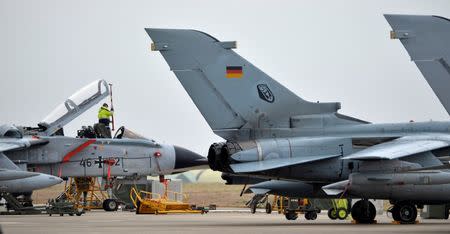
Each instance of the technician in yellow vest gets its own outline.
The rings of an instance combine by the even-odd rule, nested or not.
[[[109,110],[108,107],[109,107],[107,103],[104,103],[100,108],[98,114],[99,123],[101,123],[105,125],[105,126],[109,128],[110,121],[110,117],[113,116],[114,109]]]

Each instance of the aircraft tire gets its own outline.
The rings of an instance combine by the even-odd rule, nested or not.
[[[118,205],[116,201],[113,199],[106,199],[105,201],[104,199],[103,205],[103,209],[106,211],[116,211],[118,209]]]
[[[415,205],[410,203],[401,203],[399,204],[394,206],[398,206],[398,209],[399,221],[405,223],[414,223],[417,217],[417,209]]]
[[[272,206],[268,201],[266,204],[265,210],[267,214],[271,214],[272,212]]]
[[[391,210],[392,217],[394,220],[395,221],[402,221],[400,220],[399,211],[399,207],[398,205],[394,205],[390,210]]]
[[[351,210],[351,214],[354,220],[358,222],[359,223],[368,224],[373,223],[376,215],[376,209],[375,207],[370,201],[366,200],[361,200],[356,202],[353,206]]]
[[[257,205],[256,204],[252,204],[250,208],[251,208],[251,213],[254,214],[256,213],[256,207]]]

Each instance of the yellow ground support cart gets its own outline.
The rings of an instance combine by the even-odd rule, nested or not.
[[[280,196],[275,196],[271,205],[268,201],[266,207],[266,213],[270,213],[272,210],[276,211],[280,214],[284,214],[287,220],[295,220],[298,218],[298,214],[304,214],[306,220],[314,220],[317,218],[317,214],[320,213],[320,209],[315,208],[310,202],[308,198],[292,198]]]
[[[349,207],[349,201],[346,199],[331,199],[332,206],[328,211],[328,217],[333,220],[339,219],[341,220],[345,220],[348,216],[350,212]]]
[[[265,210],[268,215],[273,211],[277,212],[280,214],[284,214],[287,220],[296,220],[299,214],[304,214],[306,220],[314,220],[317,218],[317,214],[321,212],[321,210],[317,208],[311,203],[309,199],[303,198],[292,198],[274,195],[273,198],[273,202],[269,201],[269,194],[256,194],[247,204],[251,209],[251,213],[256,213],[256,209],[259,204],[265,204]]]
[[[160,194],[143,191],[138,192],[135,188],[131,188],[130,193],[130,197],[134,206],[136,207],[136,214],[156,214],[183,213],[194,213],[203,214],[209,212],[203,208],[196,209],[195,206],[185,202],[187,199],[186,195],[170,191],[165,192],[164,196],[161,196]],[[170,193],[176,197],[181,195],[183,201],[173,200],[168,199]]]

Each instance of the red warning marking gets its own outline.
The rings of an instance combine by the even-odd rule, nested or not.
[[[90,139],[79,146],[70,152],[65,155],[62,161],[62,163],[68,162],[71,158],[90,145],[96,141],[95,139]]]

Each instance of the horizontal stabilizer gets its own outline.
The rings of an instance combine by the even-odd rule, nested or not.
[[[411,58],[415,63],[449,114],[450,114],[450,92],[448,92],[450,85],[450,20],[440,16],[412,15],[385,15],[386,19],[392,27],[391,39],[399,39],[409,54]]]
[[[302,164],[308,163],[321,160],[332,158],[340,156],[341,155],[327,155],[323,156],[310,156],[304,157],[284,158],[272,159],[268,160],[251,162],[231,164],[230,166],[234,173],[246,173],[262,171],[270,170]]]
[[[398,139],[373,146],[344,157],[343,159],[356,160],[388,160],[395,159],[429,151],[449,146],[449,142],[440,140],[421,138],[403,137]]]

